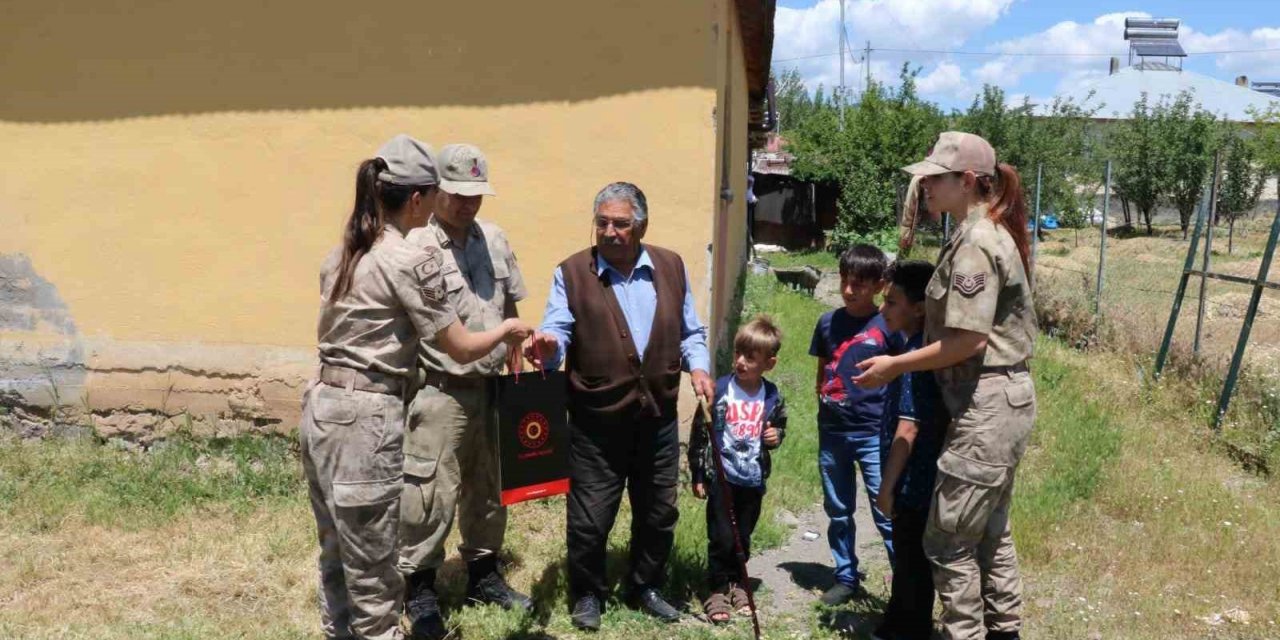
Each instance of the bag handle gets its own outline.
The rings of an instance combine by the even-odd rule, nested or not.
[[[516,368],[513,372],[514,380],[514,384],[519,384],[519,378],[523,368],[523,358],[517,358],[516,363]],[[531,345],[534,353],[535,360],[539,362],[543,361],[537,341],[533,341]],[[547,376],[545,368],[539,367],[539,371],[542,379],[546,380]]]

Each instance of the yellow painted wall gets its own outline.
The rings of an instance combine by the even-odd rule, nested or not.
[[[722,16],[718,24],[725,25],[725,37],[717,42],[717,75],[721,80],[717,92],[718,125],[717,129],[715,179],[718,186],[715,193],[713,234],[716,250],[714,269],[712,316],[711,326],[716,344],[731,342],[732,336],[725,336],[734,309],[736,286],[746,260],[747,217],[746,210],[747,167],[749,152],[746,130],[749,119],[748,90],[743,47],[735,3],[723,2],[719,7]],[[721,198],[721,191],[726,185],[732,197],[729,201]]]
[[[745,224],[745,90],[739,41],[726,51],[714,25],[732,17],[732,2],[567,0],[550,3],[384,3],[375,9],[330,0],[276,3],[137,0],[95,4],[68,1],[16,4],[0,27],[0,149],[0,256],[22,256],[55,292],[74,328],[63,347],[88,363],[84,390],[95,408],[166,405],[231,416],[278,415],[281,407],[296,407],[296,388],[314,357],[319,263],[335,242],[351,205],[355,167],[387,138],[402,131],[439,145],[464,141],[479,145],[488,155],[497,196],[486,199],[481,215],[505,227],[532,292],[521,313],[539,319],[554,263],[590,243],[590,202],[596,191],[610,180],[632,180],[645,190],[651,206],[650,240],[685,256],[701,311],[711,307],[706,247],[713,237],[723,126],[716,127],[725,68],[732,71],[733,225]],[[0,329],[0,357],[35,359],[33,334]],[[231,386],[247,409],[225,400]]]

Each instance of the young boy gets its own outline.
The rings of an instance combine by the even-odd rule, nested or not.
[[[743,551],[749,554],[751,537],[760,514],[765,485],[771,469],[770,450],[778,448],[784,438],[787,419],[785,405],[779,389],[762,376],[776,365],[782,337],[780,331],[767,316],[758,316],[739,330],[735,337],[733,372],[717,380],[714,405],[711,409],[715,447],[708,436],[706,424],[700,412],[695,416],[688,452],[692,491],[697,499],[707,498],[706,515],[708,542],[709,595],[703,609],[712,623],[722,624],[728,621],[732,612],[744,613],[748,604],[745,579],[741,574],[726,504],[731,502]],[[718,449],[724,472],[724,483],[720,478],[714,454]]]
[[[863,593],[855,548],[854,512],[856,491],[855,462],[860,469],[873,516],[892,563],[891,521],[873,504],[880,487],[880,461],[879,430],[884,407],[885,389],[863,389],[854,385],[851,379],[860,372],[855,365],[866,359],[887,353],[888,330],[878,312],[875,297],[882,289],[887,260],[883,252],[875,246],[860,244],[847,249],[840,258],[841,293],[845,306],[820,316],[813,334],[809,355],[818,357],[817,377],[819,445],[819,464],[824,493],[824,508],[829,520],[827,537],[835,565],[834,572],[835,584],[822,595],[821,602],[829,606],[840,605]]]
[[[881,624],[873,636],[880,640],[926,640],[931,636],[934,593],[930,563],[923,552],[922,544],[946,422],[940,391],[931,372],[906,373],[888,385],[881,441],[883,476],[877,503],[880,510],[893,520],[892,534],[895,551],[894,575],[890,599]],[[906,341],[900,353],[922,348],[925,291],[934,270],[933,265],[922,260],[900,261],[891,267],[886,278],[888,286],[881,312],[889,331],[905,335]]]

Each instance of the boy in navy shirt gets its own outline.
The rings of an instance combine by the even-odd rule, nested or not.
[[[880,510],[891,518],[895,558],[891,596],[881,624],[873,636],[879,640],[927,640],[931,636],[934,593],[930,563],[924,553],[922,545],[947,419],[938,387],[931,371],[902,374],[888,385],[881,440],[882,478],[877,504]],[[888,286],[881,311],[888,329],[906,336],[905,346],[895,351],[902,353],[922,348],[925,291],[934,271],[933,265],[925,261],[913,260],[894,263],[887,276]]]
[[[710,592],[703,609],[711,622],[721,624],[729,621],[731,612],[748,613],[747,585],[736,557],[734,533],[725,508],[725,492],[733,506],[739,537],[745,553],[749,554],[751,537],[760,515],[766,480],[771,472],[770,451],[780,446],[784,438],[787,418],[784,400],[778,388],[762,376],[775,367],[782,337],[781,331],[765,316],[759,316],[739,329],[734,341],[735,352],[733,373],[717,380],[712,418],[717,447],[712,447],[701,411],[696,415],[691,433],[688,457],[693,494],[700,499],[707,498],[708,571]],[[713,454],[718,448],[727,483],[720,483]]]
[[[885,388],[863,389],[853,384],[852,378],[862,372],[855,365],[869,358],[887,353],[889,332],[877,309],[875,297],[882,289],[887,260],[883,252],[875,246],[860,244],[847,249],[840,258],[841,292],[845,305],[823,315],[816,324],[809,353],[818,358],[817,378],[819,445],[819,464],[824,493],[824,508],[829,520],[827,536],[835,565],[835,583],[821,598],[823,604],[834,606],[848,601],[862,592],[855,547],[854,513],[856,490],[855,463],[860,470],[875,522],[892,562],[894,551],[891,536],[891,521],[873,504],[880,487],[880,425],[884,409]]]

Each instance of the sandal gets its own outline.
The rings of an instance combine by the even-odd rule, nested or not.
[[[732,611],[729,598],[724,592],[714,592],[704,601],[703,608],[708,620],[714,624],[724,624],[729,623]]]
[[[738,615],[750,615],[750,602],[745,588],[738,584],[734,584],[730,586],[729,595],[729,603]]]

